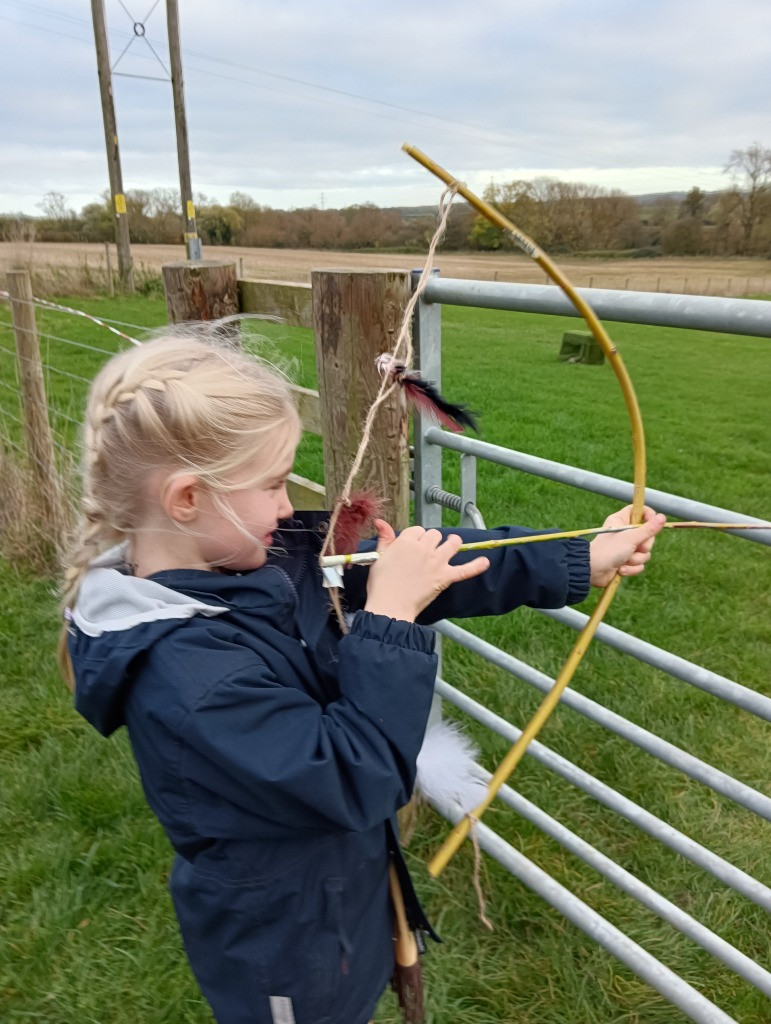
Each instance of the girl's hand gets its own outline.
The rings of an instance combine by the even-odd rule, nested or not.
[[[666,520],[664,515],[655,513],[652,509],[646,506],[643,510],[644,524],[636,529],[617,534],[607,534],[596,537],[590,544],[590,581],[593,586],[606,587],[617,573],[623,576],[633,576],[642,573],[649,559],[655,536],[662,528]],[[603,525],[610,528],[631,524],[631,506],[628,506],[607,518]]]
[[[439,531],[415,526],[407,528],[396,537],[390,525],[382,520],[375,520],[378,537],[377,547],[380,557],[369,569],[365,610],[394,618],[412,622],[440,593],[452,584],[477,576],[489,568],[489,560],[484,556],[456,566],[449,564],[463,541],[455,534],[444,539]]]

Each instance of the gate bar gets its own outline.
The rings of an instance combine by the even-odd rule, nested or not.
[[[671,849],[771,914],[771,889],[750,875],[689,837],[537,740],[533,740],[525,752],[537,761]],[[521,730],[442,679],[438,677],[435,686],[437,695],[508,741],[515,742],[521,734]]]
[[[594,310],[599,318],[608,321],[683,328],[766,338],[771,337],[771,302],[763,300],[590,288],[576,288],[577,292]],[[423,297],[426,302],[576,317],[580,315],[559,287],[544,285],[479,281],[436,277],[429,281]]]

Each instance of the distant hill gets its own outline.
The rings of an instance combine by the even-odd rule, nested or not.
[[[394,208],[404,219],[408,220],[426,216],[435,217],[437,209],[436,205],[429,206],[403,207],[398,207]]]
[[[643,206],[650,206],[667,201],[682,202],[688,194],[688,190],[672,191],[634,195],[629,196]],[[415,207],[399,207],[395,208],[400,215],[407,220],[436,215],[436,206],[417,206]],[[707,197],[714,197],[720,194],[720,190],[706,192]]]
[[[659,202],[671,200],[677,202],[682,202],[688,194],[688,191],[673,191],[669,192],[654,193],[630,196],[635,200],[642,205],[654,205]],[[705,192],[706,197],[713,197],[719,195],[721,190],[709,192]]]

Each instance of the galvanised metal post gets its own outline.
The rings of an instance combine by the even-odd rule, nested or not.
[[[426,499],[426,492],[429,487],[442,488],[442,449],[426,440],[426,432],[433,424],[417,411],[413,418],[414,464],[414,522],[427,528],[442,526],[442,506]],[[441,305],[426,302],[422,295],[416,307],[413,324],[413,345],[417,366],[423,376],[441,386]],[[435,693],[429,718],[429,727],[442,717],[442,699]],[[438,675],[442,674],[442,637],[436,633],[436,651],[438,658]],[[412,271],[412,288],[416,287],[421,271]]]

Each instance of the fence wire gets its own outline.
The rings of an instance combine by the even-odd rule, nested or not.
[[[78,453],[82,416],[78,416],[76,410],[85,404],[85,391],[92,381],[90,377],[67,368],[65,354],[69,351],[109,359],[118,349],[104,347],[84,338],[81,331],[108,330],[125,344],[137,344],[136,340],[117,327],[145,334],[148,327],[111,318],[96,317],[84,311],[35,297],[30,300],[12,298],[8,292],[0,290],[0,310],[7,315],[17,303],[41,314],[34,328],[17,325],[6,315],[0,316],[0,338],[13,340],[14,333],[35,334],[46,354],[46,360],[40,362],[47,394],[43,402],[23,393],[18,364],[18,353],[15,346],[0,343],[0,355],[10,357],[13,363],[3,360],[0,364],[0,448],[15,453],[21,465],[34,466],[42,473],[50,469],[34,453],[25,437],[28,426],[24,414],[24,403],[45,408],[49,425],[51,442],[60,465],[69,464]],[[79,318],[78,336],[68,338],[57,332],[54,326],[74,316]],[[55,379],[69,382],[69,396],[56,393]]]

